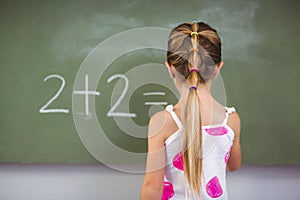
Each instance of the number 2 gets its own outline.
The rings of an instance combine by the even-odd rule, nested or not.
[[[58,98],[58,97],[62,91],[65,85],[65,81],[63,77],[59,75],[55,74],[51,75],[50,75],[45,78],[44,81],[45,83],[48,79],[52,78],[56,78],[61,80],[62,82],[62,84],[57,93],[38,111],[41,113],[58,113],[56,112],[65,113],[69,113],[69,110],[67,109],[46,109],[54,100]]]
[[[123,90],[120,96],[115,103],[108,112],[107,115],[109,117],[115,116],[122,117],[134,117],[138,116],[134,113],[133,113],[115,112],[116,108],[120,105],[121,101],[123,100],[128,89],[129,82],[127,77],[124,75],[120,74],[116,74],[112,76],[106,81],[109,83],[113,80],[119,78],[121,78],[125,80],[125,85]]]

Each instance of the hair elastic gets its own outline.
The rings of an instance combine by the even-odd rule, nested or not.
[[[192,89],[197,90],[197,87],[195,86],[191,86],[190,85],[189,90],[194,90]]]
[[[192,48],[191,47],[190,52],[192,51],[196,51],[198,52],[200,51],[196,48]]]
[[[190,33],[192,37],[195,33],[195,35],[198,35],[198,32],[194,32],[194,31]]]
[[[197,23],[199,22],[197,20],[193,20],[192,23],[192,24]]]
[[[189,69],[189,73],[190,73],[194,71],[198,73],[199,73],[199,70],[196,68],[191,68]]]

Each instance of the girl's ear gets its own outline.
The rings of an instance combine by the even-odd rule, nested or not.
[[[174,67],[169,63],[167,62],[169,61],[165,61],[165,64],[168,69],[169,74],[171,78],[175,78]]]
[[[224,61],[222,61],[217,64],[217,66],[219,72],[224,64]]]
[[[219,74],[222,67],[224,63],[222,60],[221,62],[219,62],[216,66],[215,73],[213,77],[216,78]]]

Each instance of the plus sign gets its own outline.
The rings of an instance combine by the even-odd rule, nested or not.
[[[88,76],[86,73],[85,78],[85,90],[78,91],[74,91],[73,94],[78,94],[85,95],[85,115],[88,116],[89,116],[90,112],[89,114],[89,95],[98,95],[99,97],[100,93],[101,92],[93,91],[89,91],[88,84]]]

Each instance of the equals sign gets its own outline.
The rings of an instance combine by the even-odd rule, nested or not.
[[[143,93],[143,96],[153,96],[151,95],[158,96],[163,96],[166,94],[163,92],[146,92],[148,93]],[[167,102],[146,102],[143,104],[148,105],[166,105],[169,103]]]

